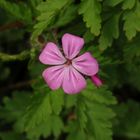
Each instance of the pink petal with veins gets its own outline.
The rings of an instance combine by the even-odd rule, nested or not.
[[[66,58],[71,59],[72,59],[79,53],[82,48],[84,44],[84,42],[83,38],[81,38],[77,36],[66,33],[66,34],[63,35],[62,40],[62,45],[64,53]]]
[[[42,75],[44,79],[50,88],[53,90],[60,88],[62,84],[64,76],[64,65],[59,65],[61,66],[53,66],[49,68],[48,68],[45,70],[44,71]]]
[[[70,94],[74,94],[78,93],[83,89],[86,87],[86,81],[82,75],[76,70],[71,66],[65,68],[65,73],[63,81],[62,87],[65,93]]]
[[[67,61],[66,60],[58,48],[54,43],[50,42],[45,46],[45,47],[41,53],[39,57],[39,60],[44,64],[54,65],[63,64]]]
[[[98,64],[95,58],[93,58],[91,54],[88,52],[87,52],[82,55],[72,60],[72,64],[74,67],[76,69],[80,72],[86,75],[90,76],[94,75],[98,72],[99,68]]]

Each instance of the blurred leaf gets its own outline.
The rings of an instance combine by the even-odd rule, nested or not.
[[[26,24],[26,22],[30,23],[32,20],[32,14],[30,8],[25,3],[21,2],[17,4],[13,2],[11,2],[4,0],[0,0],[0,7],[7,11],[9,13],[13,16],[18,20],[21,20],[25,22]]]
[[[21,135],[15,132],[9,131],[7,132],[0,132],[0,136],[1,140],[28,140],[26,139]]]
[[[123,52],[124,57],[125,65],[124,65],[127,72],[127,74],[125,80],[134,87],[138,89],[139,91],[140,89],[140,79],[138,75],[140,75],[140,60],[139,62],[140,56],[140,49],[139,44],[140,46],[140,40],[138,36],[137,38],[136,38],[131,42],[127,43],[124,47]],[[128,77],[129,74],[129,79]]]
[[[0,81],[5,80],[7,77],[8,79],[8,77],[10,74],[10,69],[8,67],[4,67],[2,63],[0,63],[0,66],[1,72],[4,74],[0,75]]]
[[[140,139],[140,114],[139,110],[140,108],[140,104],[137,102],[130,100],[125,103],[121,103],[120,105],[115,107],[115,110],[117,114],[117,118],[118,120],[114,122],[114,131],[116,136],[127,137],[127,138],[136,139]]]
[[[88,43],[94,39],[96,37],[88,30],[87,30],[84,35],[84,39],[86,43]]]
[[[84,139],[90,140],[88,139],[87,138],[85,132],[81,130],[80,131],[78,127],[77,129],[77,125],[76,127],[74,123],[70,124],[74,126],[74,127],[71,128],[71,131],[67,138],[67,140],[86,140]],[[78,131],[77,132],[77,130],[78,130]]]
[[[119,4],[125,0],[105,0],[105,4],[113,7]]]
[[[0,106],[0,118],[3,119],[7,122],[12,122],[16,120],[22,116],[22,113],[25,109],[30,101],[31,94],[29,92],[25,91],[15,91],[13,94],[13,95],[12,99],[8,97],[6,97],[3,99],[4,107],[2,106]]]
[[[124,10],[128,9],[132,9],[134,7],[136,0],[130,0],[132,1],[128,0],[124,0],[122,7]]]

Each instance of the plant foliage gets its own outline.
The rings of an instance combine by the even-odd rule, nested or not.
[[[140,90],[140,0],[52,0],[30,0],[26,1],[20,0],[0,0],[0,67],[1,71],[0,80],[0,139],[5,140],[93,140],[105,140],[121,139],[140,139],[140,115],[139,110],[140,104],[138,99]],[[103,82],[102,87],[96,87],[89,78],[87,81],[87,87],[81,93],[74,95],[67,95],[60,89],[53,91],[46,84],[41,76],[43,71],[47,67],[39,63],[38,57],[45,44],[50,41],[55,43],[61,46],[61,38],[64,33],[71,33],[83,37],[85,41],[84,51],[90,51],[98,61],[100,66],[99,75]]]

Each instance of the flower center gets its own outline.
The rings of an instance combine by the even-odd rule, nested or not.
[[[67,59],[66,63],[64,64],[68,66],[72,64],[72,60]]]

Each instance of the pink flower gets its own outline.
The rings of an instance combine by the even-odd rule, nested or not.
[[[53,90],[55,90],[61,87],[62,87],[65,93],[70,94],[74,94],[78,93],[86,87],[86,81],[84,77],[84,75],[88,76],[92,76],[96,74],[97,73],[99,69],[98,64],[95,58],[93,58],[91,54],[89,52],[85,52],[85,53],[79,56],[78,55],[81,49],[83,48],[84,42],[83,38],[81,38],[77,36],[66,33],[66,34],[63,35],[62,40],[62,44],[63,52],[61,52],[57,45],[51,42],[47,43],[45,47],[41,53],[39,57],[39,59],[43,64],[52,65],[52,66],[44,70],[43,74],[42,75],[49,87]]]

